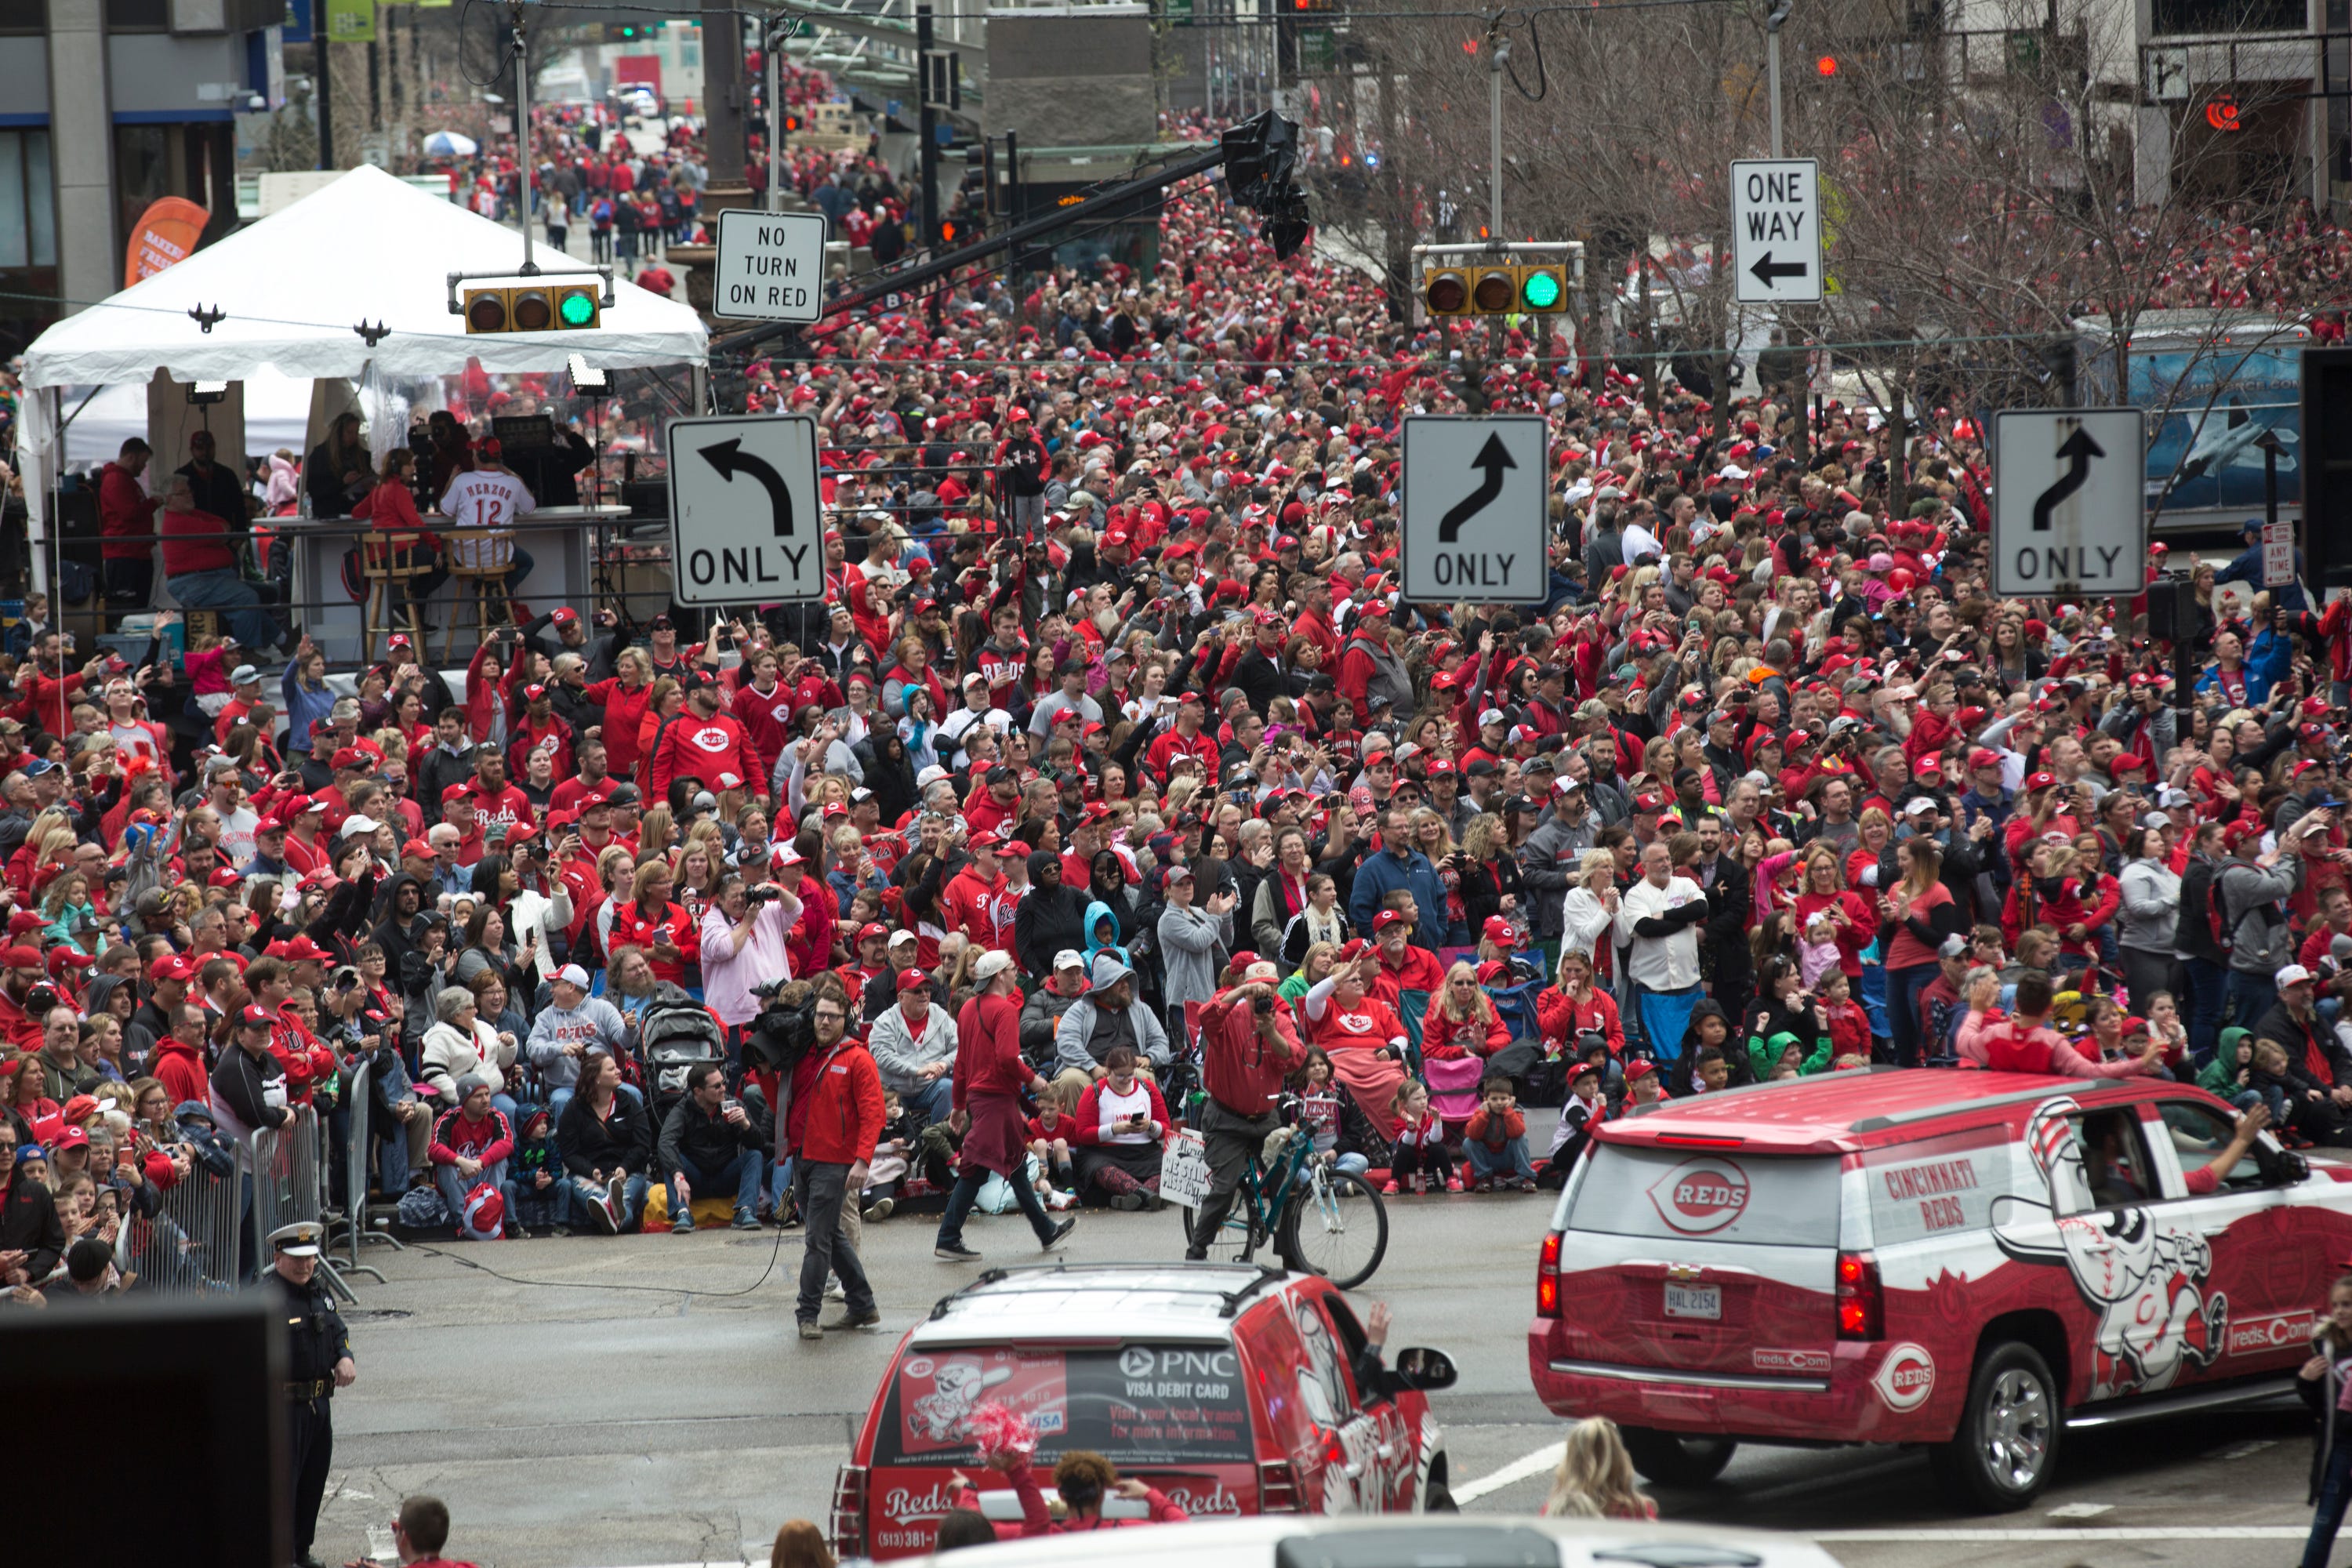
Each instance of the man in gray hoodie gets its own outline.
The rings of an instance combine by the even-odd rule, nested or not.
[[[1165,885],[1166,906],[1156,927],[1165,970],[1164,996],[1171,1024],[1181,1028],[1183,1005],[1188,1001],[1209,1002],[1218,994],[1217,982],[1232,936],[1232,911],[1238,895],[1230,889],[1211,893],[1205,909],[1194,906],[1194,875],[1189,867],[1178,864],[1168,868]]]
[[[2294,962],[2294,938],[2285,912],[2286,900],[2303,885],[2305,828],[2324,828],[2331,818],[2327,812],[2313,812],[2278,837],[2277,847],[2254,858],[2248,851],[2259,843],[2262,828],[2260,822],[2233,822],[2224,836],[2229,856],[2214,880],[2215,894],[2223,900],[2224,929],[2231,933],[2231,946],[2225,993],[2225,1022],[2250,1028],[2278,1003],[2275,972]]]
[[[536,1016],[524,1047],[545,1093],[550,1115],[558,1119],[576,1089],[583,1059],[591,1048],[600,1048],[618,1059],[623,1056],[628,1026],[612,1003],[588,994],[590,977],[579,964],[565,964],[551,981],[551,1005]]]

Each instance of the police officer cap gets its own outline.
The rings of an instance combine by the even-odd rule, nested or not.
[[[315,1222],[294,1222],[270,1232],[267,1240],[278,1254],[293,1257],[318,1257],[320,1253],[324,1229]]]

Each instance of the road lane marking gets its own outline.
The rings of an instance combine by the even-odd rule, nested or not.
[[[1818,1542],[2028,1542],[2105,1541],[2305,1540],[2311,1533],[2308,1524],[2284,1526],[2174,1527],[2107,1527],[1991,1529],[1938,1528],[1799,1531]]]
[[[1544,1472],[1557,1466],[1564,1452],[1564,1439],[1548,1445],[1498,1468],[1453,1489],[1456,1503],[1468,1503],[1517,1482]]]
[[[2065,1504],[2047,1510],[2046,1517],[2054,1520],[2087,1520],[2112,1511],[2114,1505],[2084,1501]]]

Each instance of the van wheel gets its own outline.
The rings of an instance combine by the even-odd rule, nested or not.
[[[1461,1510],[1449,1487],[1449,1472],[1445,1456],[1441,1453],[1433,1458],[1423,1492],[1423,1511],[1429,1513],[1458,1513]]]
[[[2027,1506],[2044,1488],[2054,1468],[2063,1426],[2058,1386],[2043,1358],[2029,1344],[2005,1341],[1990,1348],[1976,1363],[1958,1432],[1949,1442],[1930,1451],[1937,1479],[1957,1500],[1983,1512],[2012,1511]]]
[[[1727,1466],[1738,1445],[1730,1439],[1697,1437],[1644,1428],[1624,1427],[1620,1434],[1636,1469],[1645,1478],[1662,1486],[1694,1486],[1711,1481]]]

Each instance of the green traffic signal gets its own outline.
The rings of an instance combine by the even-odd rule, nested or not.
[[[1559,304],[1561,291],[1559,278],[1551,271],[1530,268],[1524,276],[1521,292],[1522,304],[1528,309],[1534,310],[1549,310]]]
[[[591,324],[596,314],[595,302],[587,293],[575,291],[565,295],[560,302],[559,312],[564,324],[573,328]]]

